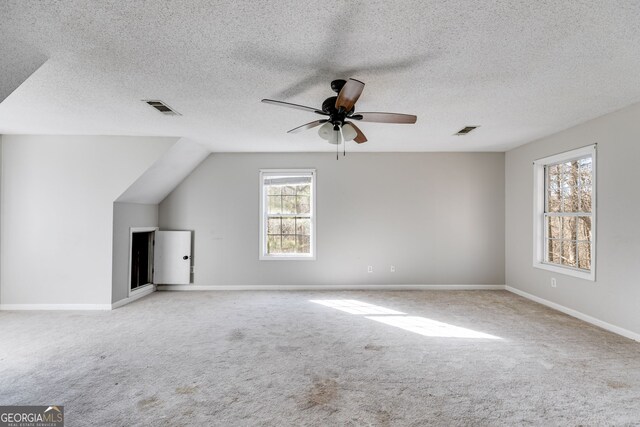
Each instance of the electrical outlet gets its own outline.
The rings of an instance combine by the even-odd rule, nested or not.
[[[395,272],[395,267],[396,266],[392,265],[390,267],[390,272],[393,273]]]
[[[551,287],[556,288],[557,286],[556,278],[551,278]]]
[[[369,273],[373,273],[373,268],[372,266],[368,266],[367,268],[367,272]]]

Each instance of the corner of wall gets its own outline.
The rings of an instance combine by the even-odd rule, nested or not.
[[[112,265],[112,286],[111,303],[114,304],[126,299],[129,297],[129,274],[130,228],[135,227],[158,227],[158,204],[142,204],[113,202],[113,242]]]
[[[635,217],[625,213],[636,212],[640,207],[639,199],[627,196],[634,193],[636,163],[640,155],[640,146],[636,143],[640,137],[640,131],[636,124],[640,113],[640,102],[515,148],[506,152],[505,173],[505,282],[509,290],[517,290],[521,294],[574,316],[629,337],[640,335],[640,316],[637,309],[637,302],[640,297],[640,288],[636,287],[638,269],[636,259],[638,235]],[[594,144],[598,143],[596,187],[599,194],[597,205],[597,276],[595,281],[540,269],[533,267],[533,208],[534,192],[532,163],[538,159]],[[557,286],[551,287],[551,279],[557,279]]]

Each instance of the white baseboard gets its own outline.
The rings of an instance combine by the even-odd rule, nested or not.
[[[133,294],[129,297],[116,302],[112,304],[0,304],[0,311],[8,311],[45,310],[54,310],[58,311],[65,310],[112,310],[130,303],[147,295],[155,291],[157,287],[153,286],[150,286]]]
[[[510,286],[505,286],[506,290],[538,303],[554,309],[609,331],[633,340],[640,342],[640,334],[636,333],[585,314],[572,309],[536,296]]]
[[[393,285],[388,284],[384,285],[280,285],[239,285],[235,286],[231,285],[208,286],[204,285],[157,285],[158,291],[259,291],[263,290],[276,291],[314,291],[361,290],[505,290],[505,285],[475,285],[471,284],[451,285],[406,284],[402,285]]]
[[[151,285],[144,288],[138,291],[132,291],[130,296],[111,304],[111,309],[115,309],[121,307],[141,298],[152,293],[156,291],[156,285]]]
[[[19,310],[83,310],[111,310],[111,304],[0,304],[0,310],[4,311]]]

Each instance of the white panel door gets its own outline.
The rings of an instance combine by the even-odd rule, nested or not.
[[[156,231],[155,236],[154,259],[154,284],[190,284],[191,235],[191,231]]]

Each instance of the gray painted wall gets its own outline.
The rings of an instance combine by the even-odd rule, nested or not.
[[[2,211],[2,206],[4,203],[2,191],[2,182],[3,180],[2,167],[3,161],[2,163],[3,141],[3,137],[4,136],[0,135],[0,216]],[[2,276],[2,231],[0,225],[0,279]],[[1,280],[0,282],[0,305],[2,303]],[[2,222],[0,217],[0,224]]]
[[[640,208],[638,165],[640,161],[640,128],[637,124],[640,116],[640,104],[618,111],[510,151],[506,155],[506,279],[507,285],[640,334],[640,287],[638,283],[640,276],[640,229],[638,215]],[[533,179],[532,162],[537,159],[597,142],[597,219],[596,278],[595,282],[533,268],[532,263],[533,241]],[[557,288],[551,288],[550,283],[551,276],[557,278]]]
[[[338,161],[330,154],[309,153],[291,154],[216,154],[209,157],[159,205],[160,228],[194,230],[194,285],[435,284],[504,284],[504,153],[443,153],[361,154],[349,153]],[[317,261],[259,261],[259,168],[317,168]],[[367,265],[374,266],[374,273],[367,273]],[[396,265],[396,273],[389,273],[390,265]]]
[[[176,138],[138,137],[4,135],[2,165],[3,172],[0,238],[2,266],[0,288],[3,304],[110,304],[112,300],[113,203],[121,193],[175,142]]]
[[[128,297],[129,285],[129,265],[130,227],[158,227],[158,205],[153,205],[129,203],[119,203],[117,202],[113,204],[113,245],[112,304]]]

